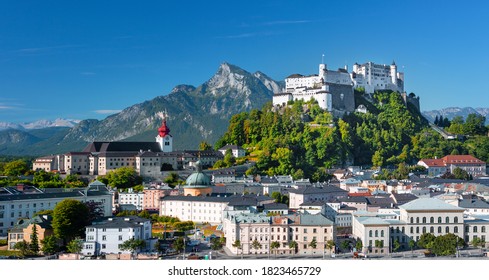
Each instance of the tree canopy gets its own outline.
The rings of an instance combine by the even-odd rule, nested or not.
[[[69,199],[65,199],[56,205],[53,211],[53,217],[52,226],[56,237],[68,242],[72,240],[76,237],[83,237],[85,233],[85,228],[88,224],[90,215],[88,206],[82,202],[77,200]]]

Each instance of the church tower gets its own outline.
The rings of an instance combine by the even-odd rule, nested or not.
[[[163,115],[163,119],[161,127],[158,130],[158,134],[156,137],[156,141],[159,145],[161,149],[162,152],[172,152],[172,137],[170,134],[170,130],[166,123],[167,114],[165,110],[165,112]]]

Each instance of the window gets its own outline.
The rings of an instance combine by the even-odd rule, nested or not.
[[[416,227],[416,233],[419,233],[419,227]]]
[[[442,223],[442,218],[440,217],[438,217],[438,223]]]
[[[302,232],[307,233],[307,228],[304,228],[304,231]]]
[[[434,233],[434,228],[432,225],[430,228],[430,233]]]
[[[458,233],[458,227],[454,227],[454,233]]]
[[[124,240],[122,239],[122,235],[119,235],[118,238],[119,242],[120,241]]]
[[[454,223],[458,223],[458,217],[454,217]]]
[[[481,228],[481,232],[484,233],[486,232],[486,230],[485,226],[482,226]]]
[[[411,224],[414,223],[414,218],[412,217],[411,216],[410,221]]]
[[[442,233],[442,229],[440,225],[438,228],[438,233]]]
[[[423,234],[426,233],[426,227],[423,226],[422,228],[422,232]]]
[[[384,237],[384,230],[381,230],[381,237]]]
[[[419,217],[416,217],[416,223],[419,223]]]
[[[475,227],[474,225],[473,229],[473,233],[477,233],[478,230],[476,225]]]
[[[106,239],[106,235],[103,235],[102,238],[103,241],[107,240]]]
[[[449,217],[446,217],[445,222],[447,223],[451,222],[449,220]]]
[[[446,226],[446,229],[445,233],[449,233],[449,226]]]
[[[430,217],[430,223],[433,224],[434,224],[434,217]]]
[[[106,249],[106,244],[102,244],[102,249]]]
[[[426,223],[426,217],[423,217],[422,219],[422,223]]]
[[[378,230],[375,230],[375,237],[378,237]]]
[[[412,231],[414,231],[412,226],[410,229],[410,233],[413,234],[414,232]]]
[[[372,230],[370,230],[369,233],[369,237],[372,237]]]

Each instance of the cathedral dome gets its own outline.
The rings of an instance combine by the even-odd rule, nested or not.
[[[186,183],[184,187],[184,195],[197,196],[208,196],[212,194],[212,185],[210,177],[202,172],[201,163],[198,161],[195,165],[198,171],[193,173],[186,179]]]

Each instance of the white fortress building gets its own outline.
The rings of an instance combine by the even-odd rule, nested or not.
[[[390,90],[402,93],[404,90],[404,72],[397,72],[397,67],[394,60],[391,65],[380,64],[376,64],[372,62],[368,62],[360,65],[356,62],[353,66],[353,70],[351,74],[351,78],[355,88],[363,87],[366,93],[372,94],[377,90]]]
[[[389,90],[396,91],[400,93],[404,92],[404,73],[397,71],[397,67],[394,61],[391,65],[379,64],[368,62],[360,65],[356,62],[353,66],[353,71],[349,74],[347,66],[334,70],[329,70],[324,63],[319,64],[319,69],[318,74],[305,76],[300,74],[292,74],[285,79],[286,86],[284,92],[275,93],[273,97],[273,104],[282,106],[286,105],[289,101],[300,100],[308,101],[312,99],[316,100],[321,108],[328,111],[349,112],[353,112],[355,108],[353,92],[353,88],[364,88],[366,93],[371,94],[378,90]]]

